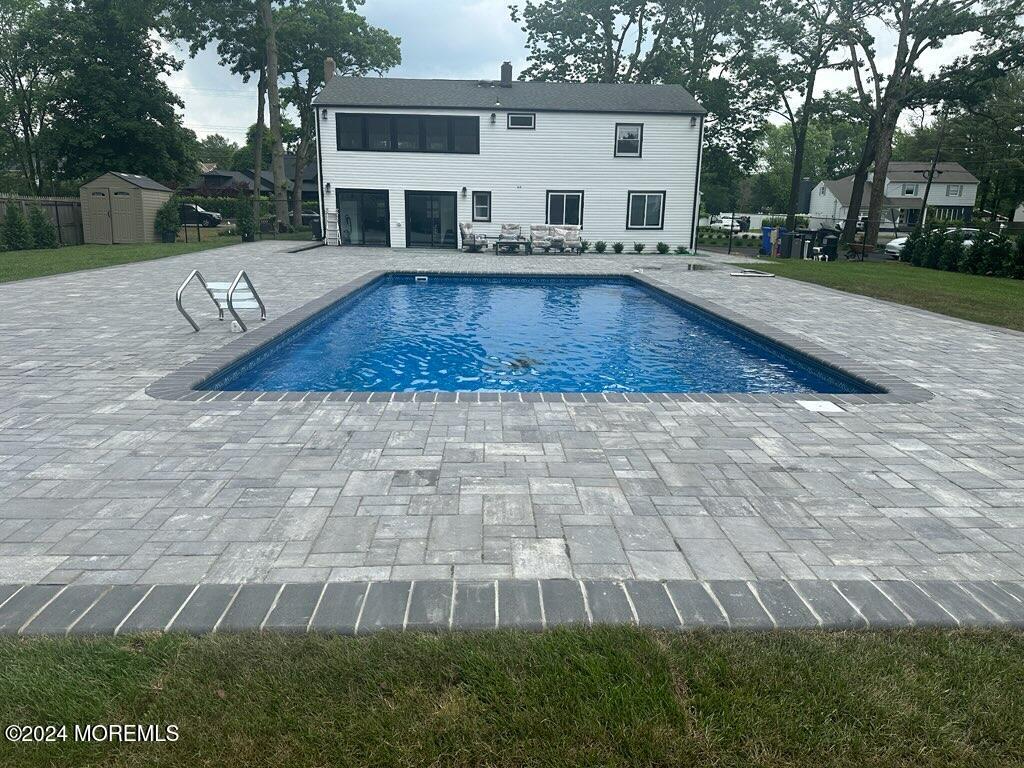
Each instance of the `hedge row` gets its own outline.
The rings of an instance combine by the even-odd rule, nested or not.
[[[925,230],[917,229],[909,236],[906,244],[900,255],[900,260],[915,266],[978,275],[1024,279],[1024,235],[1011,239],[984,232],[980,234],[970,247],[966,247],[960,239],[946,234],[945,227]]]
[[[177,198],[181,203],[189,203],[196,204],[208,211],[221,213],[225,219],[237,219],[239,206],[246,206],[251,213],[252,198],[245,196],[241,197],[182,195]],[[316,212],[320,209],[317,201],[303,201],[303,211],[308,212]],[[262,207],[265,212],[271,209],[271,203],[269,197],[263,197]],[[289,204],[289,214],[292,209]]]

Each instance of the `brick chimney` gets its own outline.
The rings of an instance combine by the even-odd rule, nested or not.
[[[501,67],[501,79],[500,81],[501,87],[510,88],[512,84],[512,64],[508,61],[504,61]]]
[[[336,65],[335,61],[331,56],[324,59],[324,83],[329,83],[335,74],[336,70]]]

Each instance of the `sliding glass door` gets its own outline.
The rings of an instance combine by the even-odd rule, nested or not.
[[[452,192],[406,192],[406,235],[408,247],[434,248],[456,248],[458,244],[456,229],[456,194]]]
[[[389,195],[387,190],[338,189],[337,194],[337,205],[342,244],[386,246],[390,246],[389,203]]]

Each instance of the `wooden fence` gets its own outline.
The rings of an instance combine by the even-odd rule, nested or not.
[[[80,199],[76,197],[31,197],[0,194],[0,216],[10,201],[21,207],[23,213],[27,216],[30,208],[37,205],[48,215],[56,230],[59,245],[81,245],[84,241],[81,205]]]

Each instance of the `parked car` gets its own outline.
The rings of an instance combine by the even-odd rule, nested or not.
[[[709,227],[713,230],[727,232],[731,231],[735,233],[740,232],[742,228],[739,220],[731,217],[713,217],[710,222]]]
[[[949,228],[943,233],[949,237],[956,237],[960,238],[965,248],[970,248],[981,233],[980,229],[972,228]],[[885,254],[892,259],[898,259],[907,243],[908,237],[904,236],[891,240],[885,247]]]
[[[180,206],[179,213],[182,225],[198,225],[204,227],[216,227],[221,224],[223,216],[220,213],[208,211],[193,203],[185,203]]]

